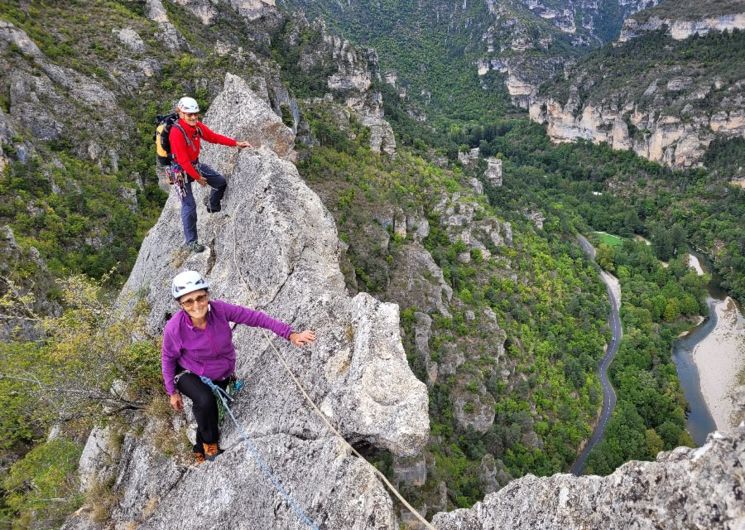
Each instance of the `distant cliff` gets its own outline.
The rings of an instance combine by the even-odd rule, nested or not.
[[[653,8],[644,11],[625,20],[618,41],[624,42],[650,31],[665,30],[674,40],[682,40],[695,35],[703,36],[712,31],[732,31],[736,29],[745,30],[745,4],[738,0],[720,0],[714,3],[710,2],[700,2],[692,0],[683,0],[674,2],[665,2]]]
[[[725,22],[702,26],[690,21],[683,24],[691,30],[669,31],[670,27],[653,16],[642,25],[649,30],[630,40],[629,33],[616,45],[594,53],[567,69],[562,77],[543,85],[529,106],[531,120],[546,124],[549,136],[558,143],[583,139],[596,143],[605,142],[617,149],[632,150],[641,156],[669,166],[688,167],[701,165],[708,148],[714,141],[745,137],[745,51],[745,38],[742,31],[730,30],[745,23],[745,16],[735,15],[710,16],[707,20],[719,20]],[[628,27],[641,27],[630,21]],[[710,2],[711,10],[718,4]]]

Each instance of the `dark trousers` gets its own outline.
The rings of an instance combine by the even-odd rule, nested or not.
[[[193,407],[192,409],[197,422],[197,430],[195,452],[204,452],[202,443],[215,443],[219,442],[218,411],[216,398],[211,389],[196,375],[192,373],[184,373],[178,379],[176,384],[178,391],[192,399]],[[213,382],[223,390],[228,386],[229,379]]]
[[[197,210],[195,201],[192,190],[192,179],[188,176],[188,181],[185,186],[185,195],[182,200],[181,207],[181,216],[186,244],[198,241],[197,230]],[[208,185],[212,188],[209,200],[209,208],[213,210],[219,210],[221,205],[221,201],[227,187],[226,179],[208,165],[201,163],[193,164],[206,180]]]

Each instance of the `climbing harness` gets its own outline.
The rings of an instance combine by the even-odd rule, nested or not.
[[[227,385],[226,390],[226,397],[228,401],[232,404],[235,400],[235,398],[244,385],[243,380],[231,377]],[[228,411],[223,405],[222,401],[218,401],[218,421],[221,422],[224,418]]]
[[[315,530],[320,530],[317,524],[309,518],[298,504],[285,489],[261,457],[256,447],[250,440],[244,429],[235,417],[227,401],[233,402],[233,398],[224,390],[218,386],[211,380],[204,376],[200,376],[201,381],[211,389],[216,396],[220,398],[222,405],[238,430],[247,448],[247,452],[257,463],[264,476],[271,482],[277,492],[282,496],[285,501],[293,510],[299,519],[309,527]]]
[[[180,167],[173,165],[166,167],[166,172],[168,179],[168,183],[176,188],[177,195],[180,201],[183,201],[186,195],[186,174]]]
[[[292,370],[284,357],[274,344],[266,330],[262,328],[263,335],[278,359],[285,369],[312,409],[324,423],[331,432],[340,439],[346,448],[359,458],[361,462],[365,462],[373,473],[382,481],[403,505],[407,509],[429,530],[436,530],[436,528],[430,523],[407,501],[390,482],[385,475],[362,456],[352,445],[348,443],[344,437],[331,423],[323,412],[316,405]],[[237,236],[236,235],[236,222],[233,226],[233,261],[236,269],[239,273],[241,280],[247,289],[251,291],[249,283],[243,275],[243,269],[236,261]]]

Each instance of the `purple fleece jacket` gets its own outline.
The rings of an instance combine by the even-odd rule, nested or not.
[[[206,376],[213,380],[222,380],[234,373],[236,354],[232,341],[232,331],[229,322],[234,322],[267,329],[288,340],[292,330],[290,325],[272,318],[262,312],[216,300],[211,300],[205,329],[201,330],[194,327],[188,314],[182,309],[172,317],[165,326],[162,348],[162,371],[166,390],[169,396],[176,392],[174,378],[177,364],[183,368],[199,376]]]

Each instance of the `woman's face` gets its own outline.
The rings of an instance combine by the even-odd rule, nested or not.
[[[208,309],[209,296],[207,290],[202,289],[202,290],[195,291],[182,296],[178,299],[179,304],[187,313],[193,319],[201,320],[206,316]]]

